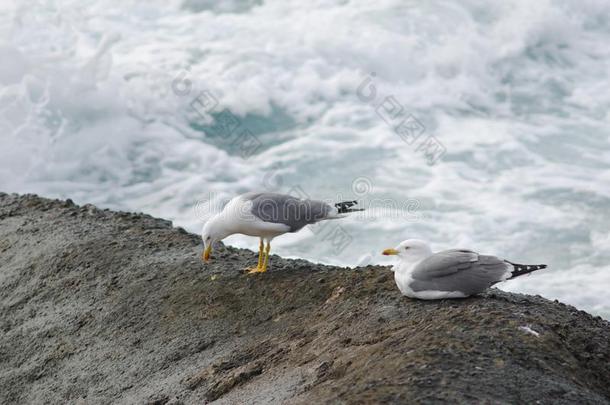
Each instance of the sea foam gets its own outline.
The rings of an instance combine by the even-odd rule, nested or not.
[[[329,200],[359,198],[367,213],[274,240],[274,253],[335,264],[387,263],[378,252],[412,236],[430,241],[435,249],[465,246],[520,262],[547,262],[549,269],[505,284],[501,287],[555,298],[610,317],[608,231],[610,224],[609,62],[610,6],[606,1],[417,2],[388,1],[376,2],[144,1],[88,1],[83,2],[57,1],[5,6],[0,16],[0,190],[35,193],[118,209],[139,210],[174,220],[178,224],[198,233],[205,218],[235,194],[254,189],[285,192]],[[383,113],[389,102],[424,129],[419,139],[410,145]],[[438,141],[443,153],[432,163],[420,145],[423,139]],[[214,134],[220,121],[228,117],[237,123],[232,135]],[[255,249],[258,241],[235,235],[226,242]],[[252,136],[261,146],[247,154],[240,136]],[[201,109],[203,96],[217,103],[213,110]],[[375,97],[363,97],[358,89],[374,89]]]

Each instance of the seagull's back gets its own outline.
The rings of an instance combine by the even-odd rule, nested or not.
[[[287,225],[289,232],[295,232],[301,229],[308,224],[312,224],[327,218],[334,213],[336,213],[336,209],[323,201],[304,199],[300,199],[291,195],[266,192],[259,193],[251,192],[242,195],[243,200],[252,202],[251,212],[254,216],[262,221],[271,223]]]
[[[495,256],[479,254],[473,251],[467,250],[453,249],[436,253],[422,261],[413,268],[411,287],[414,291],[436,290],[441,291],[458,291],[467,296],[482,292],[493,285],[511,276],[508,264],[503,260]]]

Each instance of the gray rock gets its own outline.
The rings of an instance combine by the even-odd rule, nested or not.
[[[608,403],[610,399],[610,323],[566,305],[541,298],[492,290],[484,296],[458,300],[427,302],[411,300],[399,295],[388,267],[372,266],[350,270],[273,257],[269,273],[251,276],[240,271],[256,262],[255,252],[221,246],[209,266],[200,262],[201,240],[163,220],[140,214],[118,213],[30,195],[0,194],[0,403],[150,404],[251,403],[540,403],[547,404]]]

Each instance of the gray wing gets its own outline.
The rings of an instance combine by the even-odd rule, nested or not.
[[[415,291],[433,290],[442,291],[460,291],[467,295],[480,293],[494,284],[503,280],[509,268],[505,261],[494,256],[483,255],[467,250],[447,250],[435,254],[424,260],[416,266],[412,273],[412,280],[410,287]]]
[[[243,197],[252,201],[252,214],[265,222],[279,223],[284,224],[290,227],[289,232],[296,232],[305,226],[327,218],[328,215],[333,211],[333,207],[324,202],[315,200],[305,200],[289,195],[274,193],[248,193]]]

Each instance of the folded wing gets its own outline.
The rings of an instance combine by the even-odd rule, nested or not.
[[[409,286],[415,291],[459,291],[467,295],[477,294],[510,276],[509,266],[505,261],[494,256],[483,255],[467,250],[447,250],[435,254],[424,260],[416,266],[412,273],[413,280]]]
[[[329,214],[336,212],[336,208],[332,207],[328,204],[322,201],[312,200],[304,200],[289,195],[274,193],[254,193],[247,196],[252,202],[252,214],[263,221],[268,222],[285,224],[290,228],[289,232],[296,232],[308,224],[312,224],[327,218]]]

